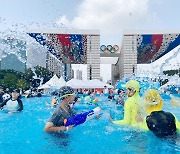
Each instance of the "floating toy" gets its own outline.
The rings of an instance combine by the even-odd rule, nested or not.
[[[8,94],[6,93],[2,96],[3,100],[4,101],[10,99],[11,96]]]
[[[162,99],[161,96],[160,96],[158,91],[154,89],[150,89],[146,91],[145,94],[144,99],[146,107],[146,111],[149,115],[152,111],[158,111],[162,110],[164,104]]]
[[[67,126],[72,125],[76,126],[82,124],[86,121],[92,119],[96,116],[100,114],[101,110],[101,108],[99,107],[98,107],[94,108],[94,109],[84,113],[78,114],[67,119],[64,119],[64,125]]]

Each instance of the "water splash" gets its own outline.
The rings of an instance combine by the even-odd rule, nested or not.
[[[173,52],[175,53],[164,61],[166,62],[162,63],[162,65],[160,67],[160,75],[163,76],[163,69],[165,65],[169,64],[169,61],[172,59],[177,57],[177,56],[180,52],[180,48],[177,50]]]
[[[170,102],[171,106],[176,107],[180,107],[180,97],[175,96],[171,94],[170,95],[171,99]]]

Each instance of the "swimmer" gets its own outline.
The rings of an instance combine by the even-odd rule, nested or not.
[[[90,92],[88,92],[88,97],[87,95],[84,99],[84,103],[87,104],[92,105],[92,103],[94,99],[94,97],[92,93]]]
[[[49,120],[45,126],[44,129],[45,132],[61,132],[65,131],[70,130],[73,128],[73,125],[67,126],[67,128],[64,124],[64,119],[67,119],[72,116],[76,115],[76,114],[70,106],[73,102],[75,97],[74,95],[74,91],[71,87],[67,86],[64,86],[60,88],[59,93],[61,101],[57,107],[51,118]]]
[[[3,106],[6,105],[6,110],[10,111],[8,112],[13,112],[22,111],[23,109],[23,104],[20,98],[20,90],[16,89],[12,91],[11,95],[11,99],[8,99],[3,102],[0,106],[0,108],[4,109],[3,108]]]
[[[110,101],[115,100],[114,96],[113,91],[112,89],[109,90],[108,101]]]
[[[57,96],[53,96],[51,103],[52,108],[53,107],[56,107],[58,103],[58,101],[56,97]]]
[[[118,95],[115,100],[116,100],[116,105],[120,105],[124,106],[124,90],[118,90]]]

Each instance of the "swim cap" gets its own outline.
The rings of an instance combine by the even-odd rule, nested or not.
[[[67,96],[73,95],[74,91],[72,88],[73,87],[68,86],[64,86],[60,88],[59,92],[60,98],[63,98]]]
[[[122,85],[122,87],[128,88],[136,90],[136,92],[139,92],[140,91],[140,87],[139,82],[134,80],[131,80],[129,81],[125,84]]]
[[[152,112],[149,116],[146,117],[146,122],[149,129],[150,130],[158,137],[165,137],[167,136],[176,134],[176,128],[175,117],[170,112],[158,111],[154,111],[156,112]]]
[[[150,90],[147,90],[144,96],[144,101],[146,108],[146,112],[149,114],[154,111],[158,111],[162,110],[163,106],[163,104],[164,104],[162,99],[161,96],[160,96],[158,91],[153,89],[148,89]]]

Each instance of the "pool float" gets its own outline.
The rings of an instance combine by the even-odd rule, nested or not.
[[[83,100],[84,104],[91,104],[93,100],[94,99],[89,96],[86,96]]]
[[[158,91],[154,89],[150,89],[148,90],[147,90],[144,97],[144,101],[147,114],[149,114],[153,111],[158,111],[162,110],[164,104],[162,99],[161,96],[160,96]]]
[[[86,121],[92,119],[96,116],[100,114],[101,110],[101,108],[99,107],[98,107],[94,108],[94,109],[87,112],[78,114],[67,119],[64,119],[64,124],[66,127],[70,125],[72,125],[76,126],[82,124]]]
[[[10,99],[11,96],[7,93],[6,93],[2,96],[3,100],[4,101]]]

